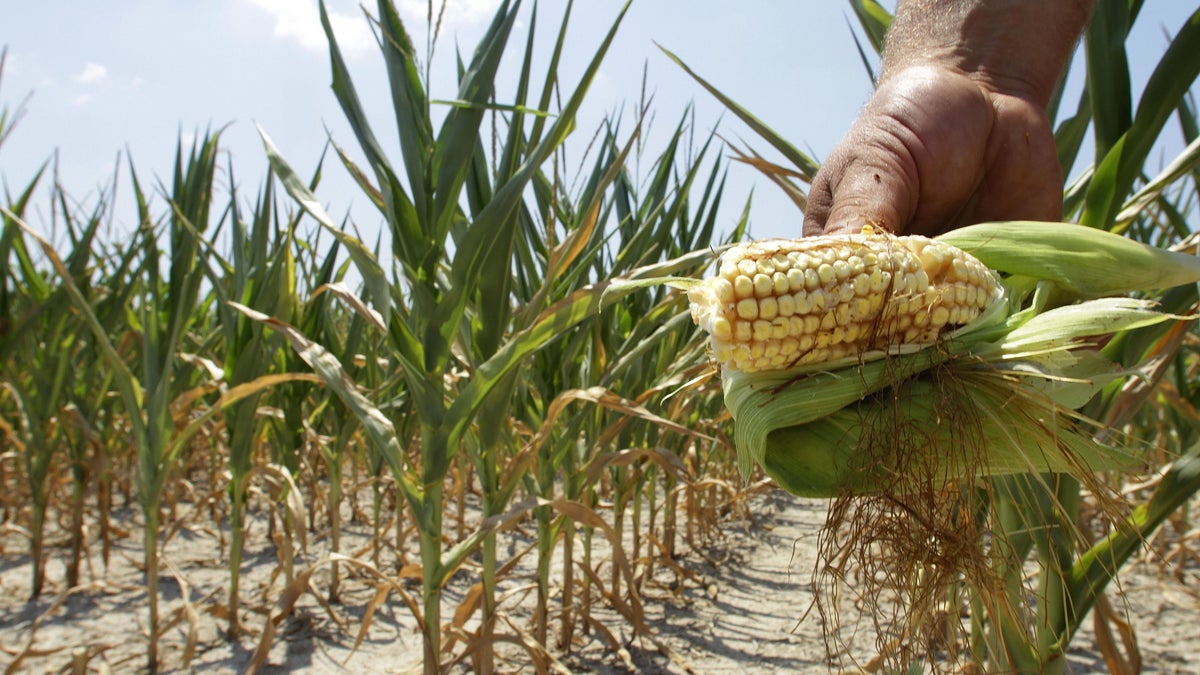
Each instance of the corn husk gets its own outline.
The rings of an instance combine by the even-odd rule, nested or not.
[[[735,419],[735,444],[743,473],[758,465],[782,487],[798,495],[823,497],[910,489],[917,481],[926,484],[1017,473],[1060,472],[1079,474],[1136,466],[1136,455],[1095,441],[1097,423],[1074,413],[1108,382],[1135,373],[1105,359],[1096,347],[1113,334],[1182,318],[1160,312],[1152,302],[1130,297],[1102,297],[1051,307],[1063,297],[1093,297],[1200,281],[1200,260],[1080,226],[1057,223],[1000,223],[957,230],[946,238],[1005,275],[1006,293],[978,319],[930,347],[865,354],[854,360],[765,373],[723,372],[726,405]]]

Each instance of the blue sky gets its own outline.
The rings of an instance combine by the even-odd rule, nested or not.
[[[302,175],[311,172],[329,133],[345,148],[355,144],[329,89],[329,62],[314,0],[209,0],[205,2],[118,0],[103,3],[65,0],[52,3],[9,3],[0,42],[8,47],[8,62],[0,87],[0,103],[12,109],[31,91],[24,118],[0,152],[0,176],[11,190],[22,188],[37,166],[57,151],[62,182],[70,192],[82,198],[110,180],[119,154],[128,151],[142,176],[169,176],[176,138],[228,124],[223,139],[247,198],[265,176],[265,159],[254,126],[260,124]],[[846,130],[870,92],[870,84],[850,37],[851,12],[844,2],[761,0],[750,2],[635,0],[587,103],[580,128],[589,133],[605,114],[638,99],[646,66],[660,135],[673,127],[690,102],[695,102],[698,131],[706,134],[721,118],[721,106],[656,49],[658,41],[797,145],[822,158]],[[387,145],[390,106],[378,53],[359,5],[349,0],[330,0],[327,4],[363,99]],[[432,74],[434,97],[453,98],[453,53],[456,45],[468,55],[493,12],[498,0],[449,0]],[[751,169],[737,166],[732,168],[726,225],[731,224],[750,189],[755,188],[752,232],[757,236],[798,235],[800,215],[776,189],[758,180]],[[1163,31],[1173,32],[1193,8],[1173,0],[1150,0],[1139,20],[1131,60],[1134,81],[1140,87],[1167,43]],[[566,82],[576,79],[621,6],[616,0],[577,1],[563,73]],[[329,162],[319,196],[337,216],[351,212],[368,230],[374,217],[338,165]],[[426,1],[396,1],[418,44],[424,44]],[[542,1],[539,31],[551,36],[565,2]],[[723,136],[752,138],[745,128],[728,116],[719,123]],[[523,23],[511,40],[520,46],[529,27]],[[500,95],[513,89],[511,74],[499,84]],[[132,221],[131,208],[117,216]]]

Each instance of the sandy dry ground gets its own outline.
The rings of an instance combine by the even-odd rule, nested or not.
[[[809,588],[817,532],[825,518],[826,502],[792,499],[777,492],[755,501],[752,520],[729,523],[719,544],[703,555],[693,552],[685,558],[686,580],[664,567],[644,586],[646,620],[672,655],[632,632],[614,612],[597,612],[624,651],[617,654],[598,632],[578,637],[570,653],[556,652],[562,667],[572,672],[622,673],[631,670],[650,673],[830,673],[819,623],[813,617],[801,620],[811,598]],[[18,672],[69,672],[73,658],[93,672],[125,673],[140,670],[145,659],[145,606],[138,563],[142,554],[136,536],[120,540],[106,575],[95,561],[88,586],[65,593],[60,562],[49,565],[50,583],[42,599],[28,603],[29,574],[20,539],[8,532],[0,561],[0,669],[11,666],[16,655],[25,652]],[[267,544],[264,524],[252,527],[244,580],[245,622],[254,634],[232,642],[221,636],[226,622],[219,617],[228,577],[215,533],[201,528],[180,530],[166,545],[166,558],[177,572],[166,569],[162,580],[163,616],[175,622],[162,639],[160,653],[167,672],[240,672],[251,659],[268,612],[284,583],[270,574],[278,565],[274,548]],[[292,618],[281,622],[263,672],[342,673],[407,673],[419,666],[421,640],[409,612],[394,593],[376,613],[360,646],[353,647],[364,613],[375,594],[375,586],[362,577],[344,580],[340,601],[324,608],[311,593],[301,599]],[[1177,578],[1143,566],[1122,577],[1147,673],[1200,673],[1200,569],[1190,568]],[[527,629],[532,577],[519,571],[501,584],[502,607],[518,630]],[[1070,649],[1070,672],[1079,674],[1107,672],[1088,623]],[[197,646],[189,668],[181,667],[189,623],[185,617],[193,609]],[[534,672],[516,650],[504,651],[503,672]],[[324,542],[309,541],[309,554],[298,567],[319,559]],[[328,588],[327,567],[321,565],[313,577],[315,588]],[[869,631],[858,637],[847,634],[852,645],[870,648]],[[445,611],[449,614],[460,596],[451,593]]]

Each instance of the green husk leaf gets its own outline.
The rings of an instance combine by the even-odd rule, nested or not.
[[[915,353],[870,361],[857,366],[815,372],[808,368],[767,373],[747,373],[729,370],[722,375],[726,406],[735,420],[735,444],[741,473],[748,476],[754,462],[763,463],[769,435],[777,430],[813,422],[833,414],[875,392],[943,361],[949,354],[942,350],[922,350]]]
[[[990,268],[1009,274],[1048,280],[1065,290],[1085,298],[1172,287],[1200,281],[1200,258],[1143,244],[1112,233],[1075,224],[1027,221],[1010,221],[967,226],[941,235],[939,239],[972,254]]]
[[[765,436],[761,450],[763,468],[783,489],[805,497],[834,497],[842,494],[901,493],[984,476],[1049,472],[1077,473],[1129,467],[1139,462],[1133,455],[1095,442],[1081,430],[1074,414],[1034,390],[1011,386],[1004,376],[986,369],[973,372],[955,367],[941,369],[933,378],[910,379],[865,400],[814,421],[775,429]]]
[[[1013,355],[1067,348],[1085,338],[1109,335],[1121,331],[1150,326],[1179,317],[1155,310],[1155,303],[1145,300],[1123,297],[1097,299],[1051,309],[1034,316],[1015,328],[995,347],[988,349],[977,349],[975,353],[982,356],[995,355],[999,358],[1009,358]]]

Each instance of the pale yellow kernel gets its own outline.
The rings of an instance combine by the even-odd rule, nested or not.
[[[952,259],[951,265],[954,275],[954,277],[961,280],[966,279],[968,275],[967,266],[964,260],[960,257],[956,257]]]
[[[932,309],[930,316],[930,324],[931,328],[940,328],[946,325],[950,317],[950,312],[946,307],[939,305]]]
[[[769,276],[776,271],[772,261],[768,258],[761,258],[756,261],[757,273]]]
[[[851,271],[851,267],[847,261],[839,259],[834,261],[831,265],[838,281],[844,281],[849,278]]]
[[[926,291],[930,286],[930,280],[929,276],[923,268],[915,273],[915,283],[911,289],[921,292]]]
[[[720,264],[719,276],[731,280],[738,275],[738,269],[736,264],[732,262],[727,261]]]
[[[891,278],[891,274],[877,268],[872,270],[869,276],[869,288],[871,293],[881,293],[886,287]]]
[[[795,314],[795,300],[793,295],[782,295],[777,298],[779,316],[789,317]]]
[[[857,255],[852,255],[846,261],[850,268],[850,274],[857,275],[864,273],[866,269],[866,264],[864,258]]]
[[[757,266],[753,260],[745,258],[738,261],[737,264],[739,274],[752,278],[757,272]]]
[[[793,291],[802,290],[805,288],[805,275],[803,269],[797,268],[794,267],[788,270],[786,274],[789,289]]]
[[[823,311],[825,308],[829,299],[824,291],[820,290],[816,290],[808,293],[808,298],[810,305],[810,312],[816,312]]]
[[[772,262],[777,272],[778,271],[785,271],[790,268],[792,264],[788,256],[782,252],[777,252],[772,257]]]
[[[764,356],[765,348],[765,343],[756,341],[749,345],[751,359],[756,361]]]
[[[804,322],[802,334],[809,335],[816,335],[821,329],[821,317],[811,314],[804,317]]]
[[[840,303],[834,311],[835,320],[838,325],[845,325],[851,322],[850,316],[851,310],[849,303]]]
[[[805,281],[804,286],[806,290],[811,291],[820,288],[821,284],[820,278],[816,268],[811,266],[804,269]]]
[[[743,275],[738,275],[733,280],[732,284],[735,298],[747,298],[753,296],[753,283],[750,277]]]
[[[967,286],[960,284],[956,284],[954,287],[954,301],[959,305],[965,304],[967,300]]]
[[[812,335],[806,334],[799,337],[799,351],[807,353],[813,349],[815,345],[815,337]]]
[[[780,344],[776,341],[771,341],[765,345],[764,352],[764,357],[768,358],[772,358],[776,356],[780,353]]]
[[[730,281],[721,277],[716,277],[709,282],[711,290],[719,302],[723,305],[733,302],[735,298],[734,288]]]
[[[855,294],[859,296],[866,296],[871,290],[871,280],[870,276],[864,273],[858,273],[853,280],[853,286]]]
[[[769,339],[771,335],[771,323],[772,322],[760,319],[752,322],[753,336],[754,343],[762,343]]]
[[[727,342],[731,341],[733,336],[732,331],[732,326],[728,319],[721,317],[717,317],[712,320],[708,329],[712,336],[718,341]]]
[[[746,321],[736,321],[734,324],[734,337],[736,341],[744,343],[750,342],[753,336],[751,324]]]
[[[855,297],[856,293],[854,285],[851,283],[842,283],[837,289],[837,301],[840,303],[846,303],[851,301]]]
[[[806,331],[805,326],[806,326],[804,317],[798,316],[793,316],[788,318],[788,324],[789,334],[795,336],[803,335]]]
[[[835,327],[831,334],[830,340],[832,345],[837,345],[846,341],[845,330],[843,326],[840,325]]]
[[[848,343],[854,343],[859,339],[862,328],[859,323],[852,323],[842,328],[844,331],[844,340]]]
[[[856,322],[861,321],[870,317],[872,313],[871,306],[871,301],[866,297],[857,297],[850,305],[850,312],[851,320]]]
[[[913,323],[915,326],[923,328],[929,324],[930,318],[930,313],[927,311],[918,311],[913,316]]]
[[[760,298],[764,298],[770,296],[773,289],[773,282],[770,275],[760,273],[753,276],[754,291],[755,295]]]
[[[714,357],[720,364],[727,364],[734,360],[733,349],[727,345],[722,345],[715,348],[713,352]]]
[[[825,313],[820,320],[820,331],[831,331],[837,324],[834,312],[830,311]]]
[[[773,294],[776,296],[780,296],[789,292],[790,286],[787,275],[785,273],[776,271],[772,276],[773,284]]]
[[[772,297],[766,297],[759,301],[758,313],[760,318],[768,320],[773,319],[778,315],[778,302],[776,298]]]
[[[772,370],[780,369],[786,365],[788,361],[787,357],[781,354],[777,354],[770,358],[770,366]]]
[[[832,331],[821,331],[815,335],[815,348],[819,350],[829,347],[832,341]]]
[[[817,269],[816,273],[822,285],[832,285],[836,280],[836,273],[831,265],[827,263],[822,263]]]
[[[947,323],[951,325],[959,325],[963,323],[962,307],[955,306],[950,309],[949,318]]]
[[[781,340],[788,337],[789,319],[784,317],[776,317],[772,322],[772,337],[776,340]]]
[[[944,295],[943,290],[936,287],[930,286],[923,292],[924,300],[924,305],[927,307],[931,307],[943,301]],[[920,297],[919,295],[915,297]]]
[[[793,356],[799,349],[799,341],[793,337],[785,338],[781,344],[780,353],[785,356]]]
[[[931,275],[936,276],[942,271],[947,261],[945,251],[939,246],[931,245],[924,248],[920,254],[921,266]]]
[[[792,296],[794,300],[795,312],[797,314],[808,314],[812,308],[808,293],[802,291]]]
[[[885,296],[881,294],[873,294],[868,299],[870,306],[869,316],[873,316],[880,312],[885,302]]]
[[[749,321],[757,319],[759,315],[759,301],[754,298],[745,298],[737,303],[736,310],[738,317]]]

